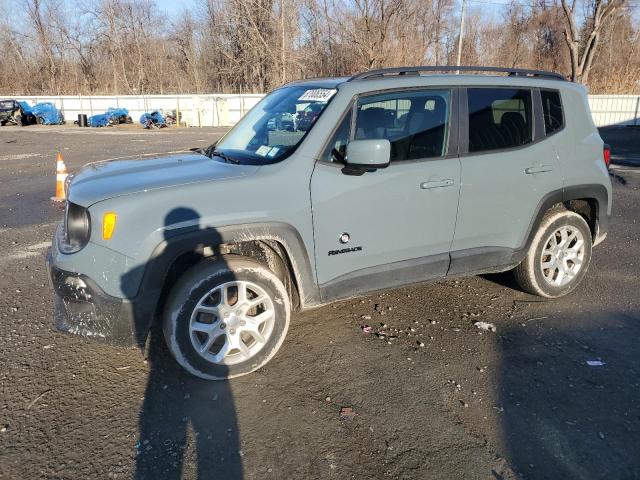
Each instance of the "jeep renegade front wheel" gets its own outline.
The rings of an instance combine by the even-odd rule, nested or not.
[[[524,290],[530,293],[549,298],[556,298],[567,294],[576,288],[584,277],[590,264],[592,249],[592,240],[590,228],[583,217],[574,212],[562,209],[553,209],[546,214],[534,237],[526,257],[514,271],[515,279]]]
[[[287,333],[290,317],[290,301],[284,284],[274,273],[262,264],[244,257],[229,256],[213,260],[202,261],[182,276],[172,290],[164,312],[163,329],[166,342],[177,362],[190,373],[203,379],[218,380],[247,374],[265,365],[279,349]]]

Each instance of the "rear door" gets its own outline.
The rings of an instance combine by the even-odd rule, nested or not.
[[[450,89],[413,89],[360,96],[345,115],[328,143],[322,158],[318,159],[311,181],[311,194],[318,283],[323,287],[334,283],[334,290],[325,292],[327,297],[344,296],[361,291],[392,286],[445,275],[449,264],[449,247],[452,240],[456,216],[460,175],[460,165],[457,155],[457,124],[452,119],[455,109],[454,92]],[[342,170],[346,145],[350,139],[377,139],[388,138],[392,146],[391,162],[388,167],[358,176],[345,175]]]
[[[523,249],[531,222],[543,197],[552,191],[561,189],[563,184],[562,174],[557,155],[551,142],[545,138],[539,90],[530,88],[479,87],[465,89],[461,96],[461,118],[468,120],[461,123],[461,162],[462,170],[458,219],[452,245],[450,274],[470,272],[509,264]]]

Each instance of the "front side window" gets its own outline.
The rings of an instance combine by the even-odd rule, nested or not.
[[[541,90],[540,92],[542,101],[545,132],[547,136],[559,130],[563,127],[564,123],[562,105],[559,92],[551,90]]]
[[[467,92],[469,121],[469,152],[480,152],[512,148],[521,146],[531,142],[533,129],[531,91],[527,89],[489,88],[469,88]]]
[[[307,133],[313,126],[335,93],[336,89],[331,89],[307,86],[290,86],[276,90],[265,97],[218,142],[212,156],[218,155],[236,163],[257,164],[275,163],[293,153]]]
[[[417,91],[413,90],[360,97],[358,101],[354,136],[355,140],[366,139],[388,139],[391,144],[391,162],[438,157],[445,155],[448,136],[448,127],[451,95],[449,90],[431,90]]]
[[[347,142],[349,142],[351,125],[352,111],[350,106],[348,113],[345,115],[326,146],[321,158],[323,161],[339,163],[345,163]]]

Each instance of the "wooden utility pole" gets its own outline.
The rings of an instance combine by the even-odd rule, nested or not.
[[[285,45],[285,30],[284,7],[284,0],[280,0],[280,13],[281,35],[281,66],[282,70],[281,75],[281,80],[283,84],[286,83],[286,68]]]
[[[460,19],[459,36],[457,54],[457,58],[456,65],[459,66],[461,65],[461,60],[462,46],[464,31],[464,20],[465,14],[466,0],[462,0],[461,14]],[[459,75],[459,70],[455,72]]]

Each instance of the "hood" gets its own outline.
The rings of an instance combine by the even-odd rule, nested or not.
[[[70,201],[85,207],[106,199],[164,188],[246,176],[258,170],[260,166],[230,164],[217,161],[200,154],[185,153],[185,154],[139,159],[106,161],[87,164],[72,178],[69,195]]]

